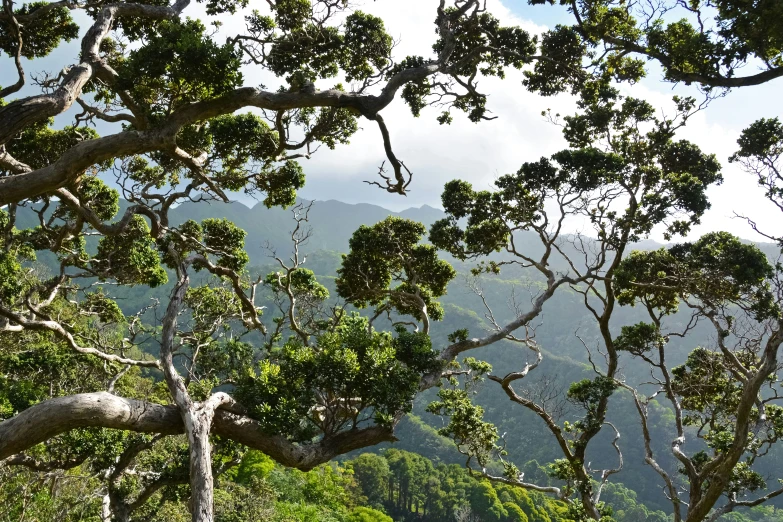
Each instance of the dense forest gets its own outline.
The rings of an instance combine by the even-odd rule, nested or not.
[[[402,420],[396,430],[399,441],[379,445],[372,454],[359,451],[307,473],[283,467],[255,449],[245,453],[235,447],[220,458],[231,464],[217,482],[216,520],[380,520],[451,520],[534,521],[570,521],[567,506],[544,494],[492,483],[470,475],[450,438],[438,434],[442,419],[425,411],[436,396],[424,394],[415,401],[414,413]],[[105,484],[95,472],[128,446],[128,441],[105,432],[81,433],[79,451],[93,456],[105,452],[96,462],[78,463],[67,471],[52,470],[44,477],[20,468],[6,468],[4,520],[99,519]],[[326,250],[330,246],[347,250],[351,232],[363,224],[382,221],[390,216],[412,219],[430,225],[443,217],[443,212],[430,207],[412,208],[397,214],[373,205],[350,205],[334,201],[311,203],[312,235],[301,248],[309,267],[332,294],[342,257],[338,250]],[[293,211],[232,203],[204,208],[190,203],[171,212],[174,224],[226,215],[246,231],[251,274],[274,272],[268,253],[290,247],[290,232],[296,224]],[[567,326],[587,322],[576,293],[560,295],[555,304],[562,314],[543,320],[536,335],[547,350],[547,374],[557,378],[547,385],[556,391],[589,374],[582,346]],[[509,448],[509,459],[518,462],[525,475],[544,485],[557,483],[547,465],[557,458],[556,447],[545,442],[544,427],[533,417],[523,413],[510,416],[503,393],[482,393],[480,402],[500,430],[520,433]],[[670,520],[666,503],[661,501],[656,479],[645,467],[640,449],[625,445],[627,467],[606,491],[604,498],[617,522]],[[470,265],[451,259],[461,275],[441,300],[446,314],[433,328],[431,336],[444,338],[459,325],[481,330],[484,320],[481,298],[472,291]],[[62,354],[47,361],[5,357],[2,368],[6,375],[51,364],[47,378],[16,382],[2,394],[7,413],[19,407],[19,387],[31,403],[49,396],[48,384],[55,381],[61,386],[85,386],[84,374],[54,368],[62,362]],[[180,484],[163,495],[151,495],[155,500],[136,516],[141,520],[187,520],[186,489]],[[171,442],[149,450],[147,466],[155,470],[165,461],[168,476],[160,484],[178,483],[186,477],[183,441]],[[535,281],[535,275],[526,269],[515,273],[507,273],[482,280],[487,293],[505,297]],[[123,312],[129,315],[170,290],[171,282],[159,288],[135,287],[114,294]],[[610,418],[629,439],[639,436],[638,422],[628,401],[617,401]],[[737,522],[783,520],[774,504],[724,516],[721,520]],[[128,374],[118,381],[117,392],[125,396],[157,388],[154,380]],[[508,352],[489,353],[483,358],[498,366],[515,364],[513,347]],[[34,224],[34,214],[21,211],[16,220],[22,226]],[[664,422],[653,428],[660,440],[672,438]],[[687,356],[687,346],[673,348],[671,356],[680,362]],[[773,474],[782,457],[774,457],[764,468],[764,474]],[[275,306],[271,291],[258,300],[265,306]],[[637,246],[650,251],[661,246],[648,241]],[[775,254],[774,244],[759,244],[770,256]],[[633,322],[639,312],[631,308],[625,322]],[[86,494],[93,503],[74,507]],[[658,406],[662,418],[671,414],[663,404]],[[139,484],[127,484],[131,497]]]
[[[124,0],[3,2],[0,27],[0,521],[357,521],[710,522],[783,521],[783,387],[783,236],[778,227],[783,204],[783,123],[775,114],[747,117],[731,96],[778,84],[783,72],[783,4],[778,0],[528,0],[522,21],[500,0],[440,0],[406,5],[411,46],[386,25],[401,14],[379,2],[336,0]],[[372,170],[356,184],[396,203],[425,187],[433,205],[393,213],[379,206],[300,199],[306,180],[343,187],[344,169],[359,164],[352,143],[371,130],[378,141]],[[493,150],[470,159],[440,138],[466,121],[492,140],[504,139],[494,120],[529,126],[530,113],[555,131],[546,155],[527,147],[498,173]],[[717,187],[728,181],[757,188],[752,203],[737,194],[731,210],[745,232],[738,236],[708,222]],[[731,106],[736,125],[719,155],[709,135],[689,132],[707,113]],[[421,146],[402,139],[426,117],[438,123]],[[448,175],[427,176],[434,157],[448,165]],[[674,90],[661,99],[646,89],[659,80]],[[339,162],[325,174],[321,158]]]

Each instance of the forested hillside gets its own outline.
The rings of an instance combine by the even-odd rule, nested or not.
[[[216,498],[217,520],[310,520],[383,521],[382,515],[368,509],[386,513],[394,520],[461,520],[554,522],[571,520],[566,509],[549,496],[471,478],[453,441],[437,433],[444,420],[424,410],[436,397],[434,391],[417,397],[413,415],[403,418],[396,431],[398,442],[378,444],[368,455],[358,450],[335,463],[307,473],[284,469],[258,452],[248,453],[222,476],[219,487],[225,489]],[[476,333],[489,329],[482,299],[476,292],[480,287],[502,322],[514,315],[508,299],[529,299],[541,283],[530,270],[519,270],[477,277],[470,274],[471,264],[452,259],[459,274],[441,300],[445,313],[442,321],[435,323],[430,331],[436,347],[447,344],[447,334],[465,326]],[[309,239],[298,246],[303,263],[334,296],[336,275],[352,232],[364,224],[373,224],[393,214],[434,224],[444,213],[431,207],[413,208],[397,214],[373,205],[350,205],[335,201],[316,202],[312,206],[306,226],[312,230]],[[553,300],[552,313],[543,314],[535,330],[538,341],[547,354],[546,362],[532,384],[563,403],[570,384],[591,374],[582,342],[595,336],[578,294],[563,292]],[[270,256],[289,256],[293,246],[291,234],[296,225],[292,211],[232,203],[203,206],[185,204],[173,210],[172,217],[178,224],[189,220],[227,217],[246,230],[251,276],[264,275],[280,268]],[[73,511],[73,502],[82,495],[101,490],[101,482],[80,465],[64,476],[34,485],[29,475],[9,473],[3,492],[8,498],[5,519],[10,521],[30,504],[32,520],[46,518],[43,513],[60,513],[80,521],[99,511],[100,498]],[[540,484],[558,484],[549,467],[558,457],[557,448],[547,439],[543,423],[530,412],[509,410],[505,395],[487,386],[479,400],[490,420],[506,433],[508,459],[519,464],[525,475]],[[661,499],[659,478],[644,465],[644,455],[639,445],[621,442],[627,465],[604,495],[618,522],[662,522],[668,519],[668,505]],[[114,294],[125,315],[134,315],[170,291],[171,283],[155,288],[118,289]],[[609,416],[629,443],[641,436],[639,423],[629,398],[621,393],[613,401]],[[476,352],[476,356],[500,368],[522,367],[527,354],[509,342]],[[776,522],[783,519],[772,506],[728,515],[724,520]],[[187,512],[174,496],[161,496],[161,512],[150,520],[187,520]],[[650,427],[663,446],[675,436],[663,421]],[[684,361],[692,346],[673,344],[670,354],[678,364]],[[629,307],[618,319],[623,325],[639,321],[640,311]],[[783,462],[783,455],[763,462],[770,476]],[[642,374],[646,369],[629,359],[625,363],[624,372]],[[663,419],[673,415],[665,405],[656,406],[655,415]],[[262,306],[275,307],[272,293],[258,299]],[[652,250],[661,246],[649,241],[638,245],[639,249]],[[18,222],[33,221],[34,216],[22,210]],[[55,270],[43,257],[38,264],[42,269]],[[612,458],[611,454],[592,453],[590,459]],[[137,381],[136,386],[154,387],[154,382]],[[775,245],[762,245],[772,256]],[[708,342],[709,330],[703,329],[704,342]],[[158,347],[149,343],[148,348],[154,354]],[[520,235],[519,244],[525,245],[525,235]],[[19,359],[14,364],[34,364]],[[489,468],[499,468],[496,461]]]
[[[471,522],[783,522],[783,286],[783,126],[778,85],[783,74],[783,3],[777,0],[156,0],[3,0],[0,12],[0,522],[460,521]]]

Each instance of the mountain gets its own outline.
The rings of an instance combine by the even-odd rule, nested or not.
[[[334,276],[353,232],[362,225],[371,225],[392,215],[419,221],[428,226],[445,216],[444,212],[427,205],[395,212],[371,204],[348,204],[333,200],[312,202],[300,200],[294,209],[267,208],[261,203],[249,207],[240,203],[185,203],[170,211],[171,224],[176,225],[190,219],[227,218],[247,232],[246,245],[254,274],[264,274],[274,269],[270,251],[286,259],[292,248],[291,232],[295,226],[294,213],[310,206],[307,225],[312,229],[310,240],[299,249],[307,256],[306,267],[312,269],[327,288],[334,294]],[[558,400],[565,402],[565,392],[571,382],[593,377],[582,342],[593,347],[598,341],[598,335],[579,295],[563,287],[547,304],[536,324],[536,340],[545,352],[544,363],[525,380],[530,390],[557,391]],[[476,399],[485,409],[487,418],[497,425],[500,433],[506,432],[508,458],[536,480],[548,481],[540,466],[559,458],[558,451],[541,420],[528,411],[513,405],[499,388],[490,383],[485,385]],[[641,440],[639,421],[627,398],[618,391],[608,417],[622,433],[625,468],[615,478],[637,492],[639,500],[651,508],[669,510],[660,492],[659,478],[644,462],[643,447],[629,442]],[[480,335],[486,328],[484,304],[467,283],[470,265],[450,259],[459,273],[442,300],[446,314],[443,321],[434,323],[431,331],[434,348],[446,346],[448,333],[467,327],[472,335]],[[413,416],[400,424],[396,446],[444,463],[465,463],[450,441],[439,436],[435,431],[442,421],[423,410],[437,391],[431,390],[417,399]],[[501,275],[482,277],[481,285],[499,323],[510,321],[516,312],[509,302],[512,295],[524,307],[540,288],[540,279],[536,273],[512,266],[505,267]],[[500,374],[524,368],[530,353],[523,347],[504,341],[469,354],[492,363]],[[153,298],[169,291],[170,285],[154,290],[144,287],[113,290],[126,314],[134,313]],[[608,440],[596,440],[588,454],[594,463],[613,464],[617,457]],[[664,464],[676,470],[676,464],[667,459],[667,442],[673,438],[665,423],[651,426],[661,444],[656,449]],[[531,255],[542,251],[537,236],[530,232],[521,232],[515,238],[516,248]],[[674,338],[668,347],[670,361],[678,365],[696,345]],[[623,359],[623,370],[630,383],[648,380],[647,369],[633,360]],[[632,324],[644,319],[639,309],[623,307],[617,310],[615,325]],[[36,226],[37,218],[29,209],[19,209],[18,222],[20,228]],[[770,477],[783,458],[776,454],[763,465]],[[636,245],[642,249],[656,249],[664,245],[648,240]],[[694,332],[709,343],[709,331],[705,326]],[[773,244],[759,245],[771,255],[776,250]],[[567,269],[562,260],[553,259],[556,269]],[[674,315],[671,321],[684,321],[684,316]],[[665,417],[668,412],[661,407],[660,416]],[[45,263],[53,260],[41,256]]]
[[[199,203],[184,203],[171,211],[171,222],[176,225],[188,219],[193,219],[199,221],[208,217],[224,217],[232,221],[248,233],[246,244],[251,260],[255,263],[260,263],[268,256],[267,246],[281,253],[289,251],[292,246],[290,234],[295,225],[294,212],[310,205],[308,226],[312,229],[312,235],[307,245],[308,251],[329,250],[341,252],[347,251],[349,238],[358,227],[364,224],[374,224],[392,214],[430,224],[444,215],[442,211],[430,207],[412,208],[399,213],[389,211],[379,206],[368,204],[348,204],[333,200],[323,201],[307,201],[299,199],[296,207],[287,209],[275,208],[266,208],[261,202],[250,208],[239,202],[205,204]]]

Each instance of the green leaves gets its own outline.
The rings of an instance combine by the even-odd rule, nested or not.
[[[451,438],[457,445],[460,451],[476,459],[479,465],[485,466],[495,449],[498,436],[497,428],[491,423],[484,421],[484,409],[471,402],[469,391],[457,388],[442,388],[438,393],[439,400],[431,403],[427,406],[427,411],[433,414],[449,417],[447,425],[438,430],[439,434]]]
[[[312,13],[312,6],[310,0],[280,0],[274,3],[274,11],[275,21],[280,28],[284,31],[291,31],[296,29],[308,22]]]
[[[255,195],[260,192],[265,194],[263,201],[267,207],[279,206],[286,207],[295,203],[296,191],[304,186],[305,176],[300,164],[291,159],[279,161],[285,148],[280,144],[280,136],[258,115],[251,113],[225,115],[209,120],[205,126],[188,126],[177,137],[178,145],[197,156],[205,152],[208,158],[207,166],[214,184],[223,191],[243,191],[247,194]],[[297,123],[311,126],[310,139],[322,142],[333,148],[336,142],[346,142],[348,137],[355,131],[355,116],[346,117],[346,111],[341,109],[325,109],[320,111],[310,110],[299,111]],[[180,176],[193,177],[181,162],[162,154],[158,159],[163,168],[149,167],[140,159],[132,160],[128,169],[134,179],[155,181],[161,184],[166,178],[164,172],[169,171],[169,180],[179,181]]]
[[[455,74],[468,77],[478,72],[486,76],[497,76],[503,78],[507,67],[520,69],[536,51],[536,39],[519,27],[502,27],[498,19],[488,13],[482,13],[477,16],[461,16],[453,21],[456,31],[456,36],[451,44],[455,46],[451,59],[455,65]],[[445,38],[441,37],[432,48],[438,53],[442,52],[446,44]],[[445,12],[453,16],[457,12],[453,8]]]
[[[271,273],[266,276],[265,283],[269,286],[276,292],[284,292],[289,286],[296,299],[306,299],[319,302],[322,302],[329,298],[329,290],[318,282],[315,275],[311,270],[304,268],[298,268],[291,271],[289,276],[277,273]]]
[[[294,440],[306,441],[319,434],[330,434],[372,419],[376,424],[389,425],[396,413],[410,411],[410,402],[418,389],[419,375],[434,368],[437,354],[432,350],[429,338],[425,335],[397,330],[397,338],[370,329],[367,319],[354,315],[347,318],[333,331],[318,336],[314,345],[306,346],[292,338],[282,347],[271,352],[268,358],[261,361],[256,369],[250,371],[238,382],[235,395],[261,423],[265,431],[282,434]]]
[[[296,162],[292,160],[288,160],[280,166],[272,169],[255,178],[255,182],[259,190],[265,192],[266,196],[263,201],[268,208],[275,206],[287,207],[293,205],[296,201],[296,191],[304,186],[305,176],[302,167]]]
[[[16,159],[25,163],[34,169],[43,168],[55,162],[69,149],[80,142],[98,137],[97,131],[89,127],[67,126],[58,130],[53,129],[54,119],[48,119],[37,124],[27,127],[18,137],[7,144],[7,149]]]
[[[21,266],[16,257],[13,253],[0,249],[0,295],[4,302],[13,302],[20,294],[22,290],[22,285],[20,279]]]
[[[583,78],[581,72],[583,59],[588,47],[576,28],[562,25],[558,25],[553,29],[546,32],[542,35],[540,53],[550,59],[537,60],[532,71],[526,71],[524,83],[529,89],[545,96],[551,96],[565,91],[574,86],[572,90],[577,91],[575,79]]]
[[[15,16],[25,21],[21,24],[21,32],[23,41],[22,54],[24,58],[31,59],[45,57],[58,47],[63,40],[69,42],[78,36],[79,28],[71,16],[69,8],[63,6],[51,7],[48,2],[32,2],[14,10]],[[9,55],[15,56],[17,47],[17,40],[12,31],[11,24],[4,18],[0,23],[0,48]],[[28,16],[42,8],[46,9],[41,13],[36,13],[34,17]]]
[[[299,75],[310,81],[320,78],[335,77],[340,70],[344,71],[347,81],[363,81],[377,74],[388,65],[392,46],[392,37],[386,33],[383,19],[356,10],[346,17],[342,29],[317,23],[309,0],[286,0],[275,4],[275,24],[255,12],[249,19],[254,31],[265,36],[272,44],[268,57],[268,63],[272,71],[279,76],[289,74],[289,81]],[[273,37],[275,28],[279,28],[283,33]],[[293,90],[302,86],[291,81]]]
[[[364,81],[383,69],[389,64],[392,47],[392,38],[385,30],[383,19],[356,10],[346,18],[343,41],[345,54],[341,59],[341,68],[345,71],[347,81]]]
[[[580,404],[588,411],[595,408],[599,402],[609,397],[613,393],[617,386],[613,379],[602,376],[598,376],[592,380],[585,379],[571,384],[567,393],[567,398],[572,401]]]
[[[88,176],[81,179],[76,188],[75,192],[80,201],[84,201],[84,206],[93,211],[99,220],[104,221],[108,221],[115,217],[119,210],[119,194],[117,190],[108,187],[103,181],[96,177],[92,176]]]
[[[4,333],[0,342],[0,406],[0,419],[5,419],[46,399],[74,393],[89,392],[103,386],[110,377],[111,367],[95,358],[78,354],[46,332],[22,332],[20,333]],[[77,332],[89,331],[89,323],[82,317],[63,307],[62,303],[56,303],[56,311],[73,322]],[[67,454],[68,450],[67,446],[61,450]]]
[[[144,46],[130,51],[127,58],[115,64],[119,74],[117,89],[130,91],[138,101],[149,107],[150,115],[161,116],[170,113],[172,109],[189,102],[218,97],[229,92],[241,84],[242,76],[239,70],[241,62],[239,53],[230,44],[219,45],[205,33],[206,28],[200,21],[188,19],[184,21],[161,21]]]
[[[166,283],[168,279],[166,272],[160,265],[160,261],[153,241],[150,235],[150,229],[144,218],[139,215],[134,215],[131,219],[123,234],[104,236],[99,241],[96,254],[91,263],[101,274],[102,280],[110,277],[122,284],[132,285],[145,284],[153,288]]]
[[[508,208],[503,202],[501,193],[491,193],[487,191],[475,192],[469,183],[455,179],[445,185],[442,197],[444,208],[450,217],[435,222],[430,231],[430,239],[437,247],[447,251],[456,257],[462,259],[479,254],[486,255],[494,251],[499,251],[506,243],[509,237],[509,230],[498,214]],[[458,224],[457,220],[468,215],[467,226],[464,231]],[[507,180],[503,179],[500,183],[505,184]]]
[[[260,116],[251,113],[226,115],[215,118],[208,122],[208,132],[211,137],[212,153],[222,166],[223,176],[230,179],[233,171],[242,170],[249,161],[263,161],[271,158],[277,149],[279,137]],[[240,190],[245,184],[241,183],[235,187],[225,186],[230,190]]]
[[[125,316],[116,301],[107,296],[103,292],[103,288],[97,291],[87,293],[83,301],[80,305],[81,309],[92,315],[95,314],[102,323],[113,323],[120,324],[125,323]]]
[[[783,152],[783,125],[778,118],[763,118],[758,120],[742,131],[740,138],[737,141],[741,149],[731,157],[731,161],[735,161],[740,158],[754,157],[763,158],[768,157],[774,160],[778,158]]]
[[[766,257],[756,246],[742,243],[739,239],[725,232],[708,233],[694,243],[681,243],[670,248],[651,252],[634,252],[622,262],[616,273],[618,299],[621,304],[631,304],[637,300],[642,300],[653,308],[669,313],[675,311],[678,297],[694,296],[713,309],[725,303],[732,303],[744,306],[760,321],[779,316],[780,311],[772,296],[768,281],[772,277],[773,269]]]
[[[743,0],[696,1],[666,6],[666,16],[652,16],[644,10],[620,0],[592,0],[576,4],[561,0],[560,4],[571,6],[576,17],[575,26],[555,30],[550,33],[572,31],[582,37],[586,45],[581,51],[572,53],[576,66],[582,61],[605,78],[635,82],[645,75],[644,63],[634,55],[658,62],[663,67],[666,80],[674,82],[699,83],[705,88],[753,85],[772,79],[775,75],[764,78],[762,73],[751,73],[744,79],[737,73],[744,65],[755,60],[763,64],[768,72],[783,66],[783,41],[781,29],[781,5],[773,0],[754,1],[752,8]],[[540,77],[534,86],[545,93],[564,90],[563,72],[552,68],[549,86]],[[542,0],[531,0],[535,4],[546,2]],[[544,41],[552,37],[545,33]],[[549,66],[542,64],[542,70]]]
[[[704,348],[697,348],[689,354],[685,364],[672,369],[674,391],[681,397],[682,407],[689,411],[684,420],[686,424],[700,426],[707,420],[712,419],[711,431],[716,431],[707,438],[712,447],[718,451],[726,450],[727,446],[720,441],[726,438],[717,433],[727,431],[733,438],[732,419],[742,394],[742,384],[734,378],[721,353],[708,350]]]
[[[232,289],[214,285],[189,288],[185,296],[185,304],[191,309],[196,326],[195,330],[199,333],[211,331],[215,325],[220,325],[226,321],[240,315],[240,308],[237,297]]]
[[[755,176],[759,184],[765,191],[765,196],[780,209],[783,209],[783,180],[780,160],[783,155],[783,125],[778,118],[762,118],[743,130],[740,137],[737,141],[740,149],[728,159],[732,162],[739,162],[746,172]],[[783,245],[783,237],[775,235],[768,235],[771,239],[775,239]]]
[[[246,232],[235,225],[230,220],[210,218],[202,221],[203,242],[208,252],[216,255],[218,265],[236,271],[241,271],[249,261],[248,255],[244,249],[244,243]]]
[[[656,326],[648,323],[641,322],[634,325],[622,326],[620,335],[614,339],[614,346],[617,350],[629,352],[634,355],[644,355],[650,352],[658,349],[665,345],[666,341]]]
[[[677,80],[671,73],[696,73],[704,75],[712,75],[718,73],[719,60],[718,56],[726,52],[727,64],[733,57],[731,51],[712,41],[708,34],[701,32],[686,19],[682,19],[665,25],[660,22],[652,26],[646,34],[648,47],[653,51],[667,57],[670,61],[670,66],[667,70],[667,80]]]
[[[446,262],[438,259],[436,250],[433,246],[419,244],[426,229],[420,223],[395,217],[390,217],[372,226],[361,226],[350,239],[350,253],[344,256],[342,266],[338,271],[337,290],[339,295],[358,307],[375,306],[392,309],[404,315],[409,315],[419,320],[423,319],[425,313],[438,321],[442,316],[442,310],[435,299],[445,294],[448,283],[456,276],[455,270]]]

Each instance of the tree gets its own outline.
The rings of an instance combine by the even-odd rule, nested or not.
[[[361,488],[362,495],[367,498],[367,502],[371,505],[376,506],[381,506],[387,497],[388,485],[390,474],[389,463],[385,458],[371,453],[365,453],[352,461],[352,466],[355,477]]]
[[[634,80],[645,74],[645,61],[654,61],[662,67],[666,81],[695,84],[706,90],[723,89],[758,85],[783,76],[783,45],[781,20],[782,6],[774,0],[765,0],[749,3],[742,0],[698,0],[691,2],[664,1],[655,3],[629,3],[619,0],[531,0],[531,4],[561,4],[575,17],[573,26],[559,26],[543,35],[542,42],[543,47],[560,48],[561,56],[570,56],[570,60],[587,59],[596,70],[603,72],[610,71],[620,78]],[[745,72],[742,67],[753,64],[758,69]],[[538,65],[544,68],[550,66],[542,62]]]
[[[725,233],[711,233],[695,241],[652,252],[635,252],[624,261],[618,276],[622,304],[641,304],[651,321],[623,327],[617,341],[621,348],[649,365],[663,394],[674,412],[677,436],[670,450],[681,465],[679,472],[686,476],[689,485],[687,501],[682,500],[671,477],[655,460],[647,427],[649,399],[632,389],[642,424],[648,462],[668,484],[676,520],[715,520],[739,507],[756,506],[783,493],[783,488],[770,489],[766,494],[753,494],[767,487],[766,481],[754,466],[780,438],[778,392],[778,354],[782,340],[780,262],[772,263],[764,252]],[[731,157],[757,178],[770,200],[779,206],[780,182],[778,163],[783,136],[777,119],[764,119],[754,123],[743,132],[738,142],[740,150]],[[666,357],[666,347],[671,337],[687,335],[701,320],[714,329],[715,347],[697,347],[689,354],[684,364],[673,367]],[[691,318],[684,328],[677,328],[665,320],[677,310],[678,301],[686,306]],[[702,442],[688,453],[682,448],[691,437]],[[680,514],[680,504],[688,505],[687,514]],[[747,219],[754,229],[761,232],[753,220]]]
[[[338,310],[317,319],[314,311],[326,296],[294,255],[292,267],[280,261],[282,272],[248,276],[243,232],[229,221],[212,219],[172,226],[168,211],[182,201],[228,200],[232,190],[262,195],[267,206],[291,206],[305,178],[297,159],[310,155],[319,146],[346,142],[357,130],[360,116],[378,123],[391,171],[373,183],[390,192],[405,194],[412,172],[395,156],[381,112],[400,91],[415,113],[421,108],[426,92],[435,91],[476,122],[486,118],[485,97],[475,88],[477,74],[501,76],[507,67],[519,68],[536,58],[536,40],[518,27],[503,27],[475,0],[440,5],[434,14],[439,38],[434,55],[392,61],[392,41],[381,20],[333,0],[269,2],[269,10],[247,16],[247,31],[222,44],[213,41],[204,23],[181,16],[189,0],[172,4],[104,3],[89,5],[36,3],[17,8],[8,1],[0,18],[3,51],[15,59],[19,81],[0,92],[0,198],[3,236],[0,263],[4,339],[19,343],[18,336],[34,331],[81,354],[97,358],[114,376],[107,387],[110,391],[130,366],[162,376],[169,394],[163,403],[92,390],[85,394],[49,393],[50,400],[34,404],[3,422],[0,453],[6,458],[75,428],[96,427],[166,435],[184,432],[188,437],[193,520],[212,520],[213,465],[211,433],[264,451],[280,462],[306,470],[346,451],[391,439],[393,423],[407,410],[421,375],[436,371],[435,356],[424,336],[399,331],[398,336],[373,331],[369,323]],[[91,19],[81,40],[79,60],[60,75],[39,80],[40,94],[5,101],[27,84],[21,58],[38,59],[81,34],[72,13],[84,8]],[[430,263],[415,270],[440,270],[437,288],[409,279],[410,291],[436,310],[433,300],[451,277],[448,267],[414,245],[423,232],[413,227],[405,238],[402,263]],[[157,308],[139,311],[121,310],[109,295],[88,290],[92,285],[144,286],[170,289],[169,298]],[[280,78],[279,91],[243,86],[240,66],[248,61]],[[287,312],[265,324],[255,294],[267,288]],[[428,315],[397,291],[388,306],[426,322]],[[247,2],[208,2],[210,17],[233,13]],[[69,125],[58,129],[52,120],[75,104],[83,110]],[[269,353],[255,353],[238,334],[260,335]],[[115,133],[100,137],[90,125],[97,121],[112,123]],[[326,91],[315,87],[339,75],[352,84],[350,90],[335,82]],[[37,255],[49,262],[53,275],[31,268]],[[31,212],[38,224],[17,227],[19,214]],[[265,115],[238,112],[249,107],[263,110]],[[306,238],[294,231],[294,247]],[[150,344],[159,343],[158,354],[151,356]],[[114,179],[110,187],[100,175]]]
[[[350,522],[392,522],[392,519],[383,513],[371,508],[360,507],[353,510],[350,514],[347,520]]]
[[[585,456],[592,441],[605,425],[617,431],[605,418],[610,398],[618,385],[619,354],[610,322],[618,300],[615,278],[630,245],[661,225],[669,236],[686,233],[709,206],[704,190],[721,179],[718,161],[688,142],[674,139],[674,133],[694,109],[694,100],[677,99],[679,113],[675,119],[656,119],[653,107],[641,100],[621,97],[612,87],[598,85],[595,101],[590,100],[583,114],[565,118],[563,133],[573,147],[537,162],[524,164],[516,174],[501,176],[496,182],[497,192],[474,191],[470,185],[458,180],[447,185],[442,200],[449,217],[434,224],[429,237],[435,244],[462,259],[481,259],[501,249],[508,254],[501,260],[482,261],[474,273],[496,273],[509,264],[537,271],[545,286],[533,299],[531,309],[516,312],[519,324],[500,325],[479,286],[476,290],[484,302],[495,336],[522,344],[530,350],[533,358],[519,370],[502,375],[488,375],[514,403],[535,413],[546,425],[564,456],[552,465],[551,474],[566,485],[562,488],[525,482],[517,466],[506,462],[504,476],[492,479],[555,494],[564,499],[576,495],[575,509],[594,519],[601,518],[601,491],[610,476],[620,471],[624,461],[618,445],[619,431],[612,442],[619,460],[611,467],[593,469]],[[544,355],[534,338],[530,321],[541,313],[545,304],[562,286],[580,294],[595,323],[599,350],[605,360],[602,365],[587,348],[595,377],[573,383],[566,394],[577,420],[564,421],[564,410],[549,398],[515,388],[543,362]],[[497,430],[483,421],[480,407],[470,405],[470,384],[492,369],[469,361],[471,378],[439,393],[441,401],[431,404],[431,411],[451,417],[442,433],[453,437],[462,451],[484,468],[492,455],[503,456],[496,444]],[[572,216],[581,216],[592,225],[594,238],[564,233],[562,224]],[[542,246],[537,257],[516,248],[515,236],[526,231],[534,232]],[[513,330],[524,326],[525,336],[514,335]],[[556,211],[547,210],[546,203],[555,201]],[[552,268],[557,261],[563,269]],[[459,223],[467,217],[465,228]]]
[[[593,310],[610,357],[596,379],[574,385],[569,398],[586,413],[581,421],[566,429],[550,425],[565,454],[557,472],[580,497],[588,517],[597,518],[601,487],[592,488],[583,450],[603,426],[608,400],[616,384],[617,356],[607,324],[614,308],[613,278],[629,242],[665,221],[671,234],[683,234],[707,207],[703,187],[719,180],[715,162],[690,144],[673,141],[674,120],[655,120],[649,106],[638,100],[619,101],[610,80],[637,80],[644,70],[626,55],[640,51],[614,36],[654,39],[656,32],[633,32],[637,22],[607,23],[622,13],[600,4],[573,7],[581,20],[575,28],[557,27],[539,40],[518,27],[504,27],[476,0],[441,1],[434,14],[438,39],[431,54],[394,61],[393,42],[381,21],[338,0],[278,0],[247,17],[247,31],[218,44],[201,21],[182,18],[189,0],[166,3],[34,3],[17,8],[8,0],[0,17],[0,49],[14,59],[19,81],[0,90],[0,322],[3,350],[15,354],[35,335],[37,349],[91,376],[81,381],[50,362],[14,365],[15,381],[27,380],[31,386],[3,386],[0,458],[23,464],[45,443],[51,447],[78,429],[98,430],[105,441],[118,430],[131,437],[114,448],[121,461],[102,462],[110,478],[125,460],[137,462],[167,436],[182,434],[187,438],[189,501],[193,521],[214,521],[214,480],[228,461],[217,449],[219,440],[262,451],[281,464],[307,470],[345,452],[389,440],[416,393],[467,371],[448,367],[463,353],[511,337],[528,326],[557,288],[571,286],[585,294],[587,305],[606,299]],[[372,185],[403,196],[412,182],[412,171],[394,152],[382,113],[399,93],[415,115],[429,105],[446,105],[438,121],[448,124],[455,109],[476,123],[491,118],[476,79],[535,63],[524,82],[529,89],[550,95],[570,88],[582,95],[584,114],[566,121],[573,150],[525,167],[493,196],[454,181],[446,189],[446,207],[453,218],[430,232],[431,242],[461,258],[483,255],[514,243],[503,222],[537,231],[547,248],[543,259],[521,258],[545,275],[548,287],[530,310],[485,336],[472,338],[461,328],[441,351],[433,350],[428,327],[443,314],[437,302],[455,273],[432,246],[421,245],[426,230],[416,223],[392,219],[357,231],[338,275],[339,306],[326,306],[327,291],[304,266],[299,246],[307,239],[307,208],[295,207],[290,262],[274,253],[279,269],[272,273],[249,273],[244,231],[224,218],[172,224],[169,211],[182,202],[226,201],[238,190],[261,197],[267,206],[291,206],[306,177],[298,160],[352,138],[362,117],[378,124],[389,168]],[[715,37],[732,45],[716,44],[695,57],[724,65],[682,80],[723,87],[737,65],[752,57],[763,59],[771,72],[746,84],[772,78],[780,67],[773,4],[750,13],[726,2],[717,21],[729,32]],[[554,193],[564,214],[587,214],[603,244],[592,265],[562,277],[547,265],[561,231],[549,235],[542,200]],[[40,94],[6,100],[27,85],[22,58],[39,59],[82,33],[72,13],[80,9],[89,17],[78,60],[56,75],[35,80]],[[679,64],[695,41],[680,25],[668,30],[653,58]],[[139,310],[122,309],[119,297],[137,287],[160,288],[168,297]],[[280,82],[277,91],[243,85],[242,63],[270,72]],[[113,517],[143,497],[148,484],[138,483],[131,495],[111,503],[112,481],[107,486]],[[247,2],[209,2],[205,7],[212,18],[234,13]],[[429,486],[417,483],[404,497],[405,508],[418,507]],[[137,393],[121,392],[133,378],[165,383],[165,393],[148,384]],[[619,47],[590,66],[588,52],[601,41]],[[82,111],[65,127],[53,122],[75,104]],[[39,365],[65,385],[40,387]],[[614,199],[627,196],[634,203],[624,214],[609,207]],[[39,467],[66,467],[50,450]],[[510,374],[497,381],[514,398],[511,382],[525,375]],[[691,99],[676,102],[682,118],[695,108]],[[113,133],[100,137],[91,123],[106,122]],[[346,307],[373,308],[368,318],[348,311]],[[651,124],[656,130],[646,136],[631,123]],[[392,321],[390,331],[375,327],[382,316]],[[263,317],[262,293],[275,308]],[[747,28],[765,20],[761,37]],[[571,433],[578,443],[571,449],[563,433]],[[482,460],[493,447],[477,445]],[[578,198],[593,198],[594,212]],[[595,145],[609,131],[609,144]],[[465,231],[457,220],[470,217]]]
[[[780,163],[783,155],[783,125],[778,118],[767,118],[756,121],[743,131],[741,136],[738,140],[739,150],[731,156],[730,161],[739,163],[746,172],[755,176],[759,184],[765,191],[765,197],[783,212],[783,168]],[[780,235],[772,234],[761,229],[749,215],[746,220],[754,230],[767,238],[780,244],[782,239]]]

